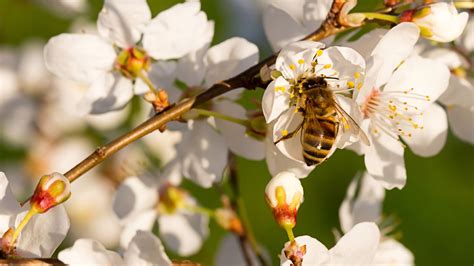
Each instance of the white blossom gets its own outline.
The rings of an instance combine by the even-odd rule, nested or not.
[[[347,190],[346,196],[339,210],[339,217],[342,231],[345,233],[349,232],[356,224],[363,222],[370,222],[381,223],[382,215],[382,205],[385,195],[385,189],[378,181],[374,179],[365,172],[361,178],[354,178]],[[396,240],[386,236],[382,236],[381,240],[372,263],[379,265],[414,265],[414,259],[413,255],[409,250]]]
[[[143,75],[152,67],[151,58],[158,60],[165,59],[178,58],[199,49],[213,37],[213,23],[208,21],[206,16],[200,9],[200,3],[195,1],[178,4],[162,12],[152,19],[150,10],[145,0],[135,1],[111,1],[106,1],[99,15],[97,26],[99,35],[86,33],[80,34],[62,34],[50,39],[45,49],[46,64],[49,70],[60,77],[73,80],[84,84],[88,86],[78,107],[82,113],[102,113],[123,108],[135,94],[142,94],[147,91],[145,83],[136,76]],[[136,45],[142,37],[143,47]],[[179,17],[179,23],[175,22]]]
[[[126,248],[129,244],[132,238],[138,230],[152,231],[151,230],[156,221],[160,229],[160,236],[166,245],[172,250],[183,256],[188,256],[197,252],[208,234],[208,216],[198,213],[196,213],[189,209],[197,205],[196,201],[189,195],[176,186],[180,183],[174,179],[171,172],[166,177],[168,181],[162,180],[157,181],[146,177],[128,177],[120,186],[114,199],[114,209],[122,224],[123,228],[120,243],[122,248]]]
[[[95,265],[127,265],[131,266],[136,265],[159,265],[168,266],[173,265],[166,254],[160,240],[150,232],[142,231],[138,231],[133,238],[122,256],[115,252],[108,250],[99,242],[93,239],[80,239],[75,242],[73,246],[62,251],[58,255],[59,260],[69,265],[82,265],[86,264]]]
[[[423,156],[431,156],[439,152],[444,145],[446,139],[447,123],[446,115],[441,107],[433,103],[447,88],[449,76],[449,71],[445,66],[432,60],[422,58],[418,56],[409,57],[419,36],[419,29],[413,23],[402,23],[390,30],[379,42],[372,52],[369,59],[371,63],[366,73],[366,79],[361,89],[356,91],[356,100],[361,109],[363,118],[361,126],[369,132],[371,146],[355,146],[350,147],[365,155],[365,164],[369,174],[383,183],[386,188],[391,189],[395,187],[402,188],[406,181],[406,173],[403,156],[405,147],[400,142],[399,137],[411,148],[414,153]]]
[[[249,130],[246,126],[218,118],[209,118],[193,115],[193,109],[187,116],[187,126],[169,124],[171,129],[177,129],[182,132],[182,141],[176,146],[177,152],[177,159],[171,162],[181,169],[182,175],[206,188],[219,181],[227,164],[227,155],[228,150],[246,158],[256,160],[263,159],[265,155],[264,143],[247,132]],[[196,94],[216,83],[234,76],[258,62],[258,47],[242,38],[231,38],[208,49],[206,48],[182,58],[178,61],[176,75],[170,80],[177,79],[186,84],[187,89],[184,93],[176,88],[169,91],[171,101],[176,101],[181,97],[185,97]],[[238,88],[233,91],[212,100],[205,109],[223,114],[227,116],[243,120],[249,119],[244,108],[235,102],[240,96],[242,88]]]

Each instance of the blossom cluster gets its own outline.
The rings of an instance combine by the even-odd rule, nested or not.
[[[41,176],[35,189],[28,187],[32,180],[7,177],[0,171],[0,258],[50,258],[67,236],[75,243],[59,252],[57,258],[66,264],[172,265],[168,253],[186,257],[199,253],[210,234],[210,223],[214,222],[229,234],[220,242],[215,261],[219,265],[268,264],[276,260],[282,265],[333,265],[344,264],[367,265],[414,265],[414,254],[393,236],[394,226],[384,224],[382,205],[386,190],[403,189],[410,174],[406,169],[404,155],[407,148],[417,156],[432,157],[445,147],[449,128],[463,143],[474,144],[474,77],[472,55],[474,51],[474,20],[465,12],[458,12],[453,2],[405,1],[399,6],[387,4],[387,12],[349,13],[358,1],[340,1],[344,12],[338,13],[339,29],[356,28],[346,33],[316,41],[304,38],[318,29],[325,29],[339,1],[289,0],[269,0],[261,11],[266,36],[277,56],[274,63],[266,65],[250,78],[243,75],[260,61],[259,47],[243,37],[233,37],[218,43],[214,42],[214,23],[202,9],[200,0],[189,0],[175,5],[153,16],[147,1],[105,0],[95,25],[81,22],[74,23],[70,31],[53,37],[46,43],[32,43],[15,50],[0,51],[0,105],[1,135],[12,147],[26,149],[25,165],[2,170],[22,176]],[[363,157],[365,171],[354,178],[339,209],[340,231],[336,230],[336,245],[329,249],[316,238],[308,235],[294,236],[298,211],[310,189],[301,182],[341,149],[350,150]],[[277,224],[286,232],[289,241],[281,244],[282,249],[278,259],[269,256],[252,234],[240,197],[235,157],[265,162],[271,177],[263,194]],[[216,83],[229,91],[192,108],[93,170],[72,185],[67,172],[104,140],[131,128],[155,115],[159,115],[188,99],[201,95]],[[61,15],[68,16],[87,10],[86,2],[59,1],[54,7],[44,1],[38,1]],[[195,186],[220,193],[220,203],[199,202],[188,187]],[[256,78],[264,91],[262,98],[249,103],[245,90]],[[26,204],[19,204],[14,195],[33,192]],[[236,76],[252,79],[235,86],[226,81]],[[377,26],[370,31],[364,26],[371,23]]]

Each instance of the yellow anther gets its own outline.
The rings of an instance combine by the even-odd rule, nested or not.
[[[285,129],[281,131],[282,136],[286,136],[290,133],[287,132],[289,131]],[[296,108],[295,110],[297,110]]]
[[[347,85],[349,88],[354,88],[355,86],[354,82],[350,81],[349,82],[348,80]]]
[[[295,97],[294,93],[290,93],[290,99]]]
[[[285,92],[286,90],[286,88],[282,86],[277,86],[276,88],[275,86],[275,91],[278,92],[278,91]]]
[[[390,105],[389,103],[388,108],[393,112],[395,112],[397,109],[398,108],[394,105]]]
[[[317,57],[318,55],[318,57],[322,55],[323,54],[323,50],[319,49],[316,54]]]
[[[412,134],[410,133],[409,132],[408,137],[412,137]]]
[[[389,115],[390,120],[391,119],[394,119],[394,116],[393,115]]]
[[[298,65],[299,64],[301,65],[305,63],[305,60],[303,59],[299,59],[298,61]]]
[[[355,80],[356,79],[360,78],[361,75],[360,72],[355,72],[354,75]]]
[[[413,123],[413,127],[416,129],[420,126],[416,123]]]
[[[293,64],[291,64],[289,65],[290,69],[294,71],[296,68],[297,67]]]
[[[323,68],[328,69],[332,67],[332,65],[330,64],[325,64],[323,67]]]
[[[364,83],[358,83],[357,88],[357,90],[360,90],[362,88],[363,84]]]

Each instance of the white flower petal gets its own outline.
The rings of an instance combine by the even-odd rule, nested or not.
[[[1,67],[0,68],[0,79],[2,82],[1,88],[2,92],[0,95],[0,107],[4,105],[8,100],[16,95],[18,91],[18,82],[17,77],[15,72],[7,68]]]
[[[144,177],[139,178],[139,177],[132,176],[125,179],[118,188],[113,203],[113,208],[119,219],[124,221],[133,219],[136,214],[145,210],[150,209],[155,205],[158,199],[158,188],[156,182],[150,178]]]
[[[311,64],[318,50],[324,48],[325,45],[323,43],[311,41],[298,41],[290,44],[284,47],[281,51],[277,59],[275,64],[275,68],[282,73],[283,77],[288,80],[298,78],[299,74],[301,74],[312,67]],[[330,60],[325,51],[323,51],[323,56],[318,57],[318,64],[330,64],[333,62],[326,62],[323,60]],[[300,62],[301,60],[305,61],[301,64]]]
[[[400,96],[394,96],[401,102],[406,102],[408,107],[403,111],[407,113],[418,113],[422,112],[433,102],[437,100],[442,93],[447,89],[450,75],[448,68],[444,65],[429,59],[425,59],[417,56],[413,56],[406,60],[393,74],[383,90],[384,93],[389,92],[394,92],[399,93]]]
[[[163,246],[160,240],[154,235],[150,232],[144,231],[138,231],[137,233],[131,241],[127,249],[124,254],[124,260],[126,265],[157,265],[170,266],[172,265],[171,261],[166,254]]]
[[[116,56],[115,52],[112,46],[104,40],[95,35],[87,34],[61,34],[50,39],[45,47],[44,53],[46,66],[51,72],[60,77],[88,84],[92,83],[98,78],[104,75],[105,72],[112,70],[114,61]]]
[[[470,109],[453,106],[454,107],[448,107],[447,112],[450,125],[451,129],[456,136],[462,140],[474,145],[474,108],[470,108]]]
[[[98,77],[94,83],[90,86],[78,105],[78,111],[82,113],[99,114],[124,108],[126,104],[130,101],[133,96],[133,85],[131,80],[118,74],[109,73],[104,76]]]
[[[190,129],[184,133],[182,142],[177,147],[177,157],[180,159],[182,167],[183,175],[201,186],[205,188],[211,187],[214,183],[219,182],[222,177],[223,171],[227,164],[227,156],[223,156],[223,154],[227,154],[227,145],[223,136],[219,135],[209,124],[207,121],[196,120],[188,122]]]
[[[21,257],[51,257],[55,250],[63,241],[70,227],[70,222],[64,206],[60,205],[51,209],[46,213],[34,216],[28,223],[20,234],[16,250]],[[17,226],[21,220],[25,216],[27,211],[29,208],[29,204],[26,204],[23,208],[25,211],[17,216],[16,222]]]
[[[177,213],[172,215],[159,215],[158,220],[160,235],[165,244],[172,250],[182,256],[188,256],[197,253],[202,245],[203,241],[208,235],[208,224],[209,220],[208,217],[200,214],[181,213]]]
[[[147,231],[151,231],[155,222],[157,218],[157,213],[155,209],[149,209],[135,214],[133,218],[126,222],[120,237],[120,248],[126,249],[129,245],[131,241],[136,234],[137,231],[142,230]]]
[[[362,57],[368,59],[372,53],[379,42],[388,31],[387,29],[377,28],[365,34],[361,37],[354,41],[349,40],[353,35],[347,37],[347,39],[343,39],[340,41],[337,43],[345,47],[351,48],[355,50],[360,53]]]
[[[281,115],[276,122],[273,129],[273,141],[276,141],[285,135],[295,131],[298,127],[303,121],[303,117],[300,112],[295,112],[295,107],[291,107],[291,108]],[[279,142],[276,145],[280,152],[289,158],[295,160],[299,161],[304,162],[303,154],[303,150],[301,142],[301,138],[302,130],[299,130],[297,134],[290,138]]]
[[[270,83],[264,93],[262,100],[262,108],[267,124],[273,121],[281,115],[285,111],[288,109],[290,102],[289,95],[288,90],[289,92],[290,85],[286,79],[282,77],[278,77],[278,78]]]
[[[414,153],[417,155],[425,157],[433,156],[439,153],[444,146],[446,142],[448,132],[448,124],[446,112],[442,107],[435,103],[430,105],[426,111],[425,111],[423,116],[419,117],[419,124],[423,125],[423,129],[419,129],[414,132],[411,137],[404,136],[403,139]]]
[[[450,76],[449,86],[447,90],[440,96],[439,100],[443,105],[450,106],[457,106],[467,108],[474,106],[474,84],[463,78],[459,78],[454,75]]]
[[[392,73],[398,65],[410,55],[419,37],[419,29],[414,23],[401,23],[390,30],[380,41],[374,49],[371,55],[375,57],[379,57],[383,58],[383,64],[375,71],[377,77],[376,80],[376,87],[379,87],[387,82],[392,75]]]
[[[234,37],[212,47],[208,50],[205,58],[205,62],[207,66],[207,70],[205,78],[205,86],[208,87],[215,83],[232,77],[240,73],[254,65],[258,62],[259,56],[258,46],[242,38]]]
[[[375,223],[367,222],[356,224],[346,235],[345,235],[340,239],[334,247],[330,249],[330,265],[341,265],[345,264],[356,265],[370,265],[375,255],[378,245],[379,245],[380,235],[379,229]]]
[[[266,36],[274,51],[278,51],[291,42],[299,40],[309,33],[307,29],[293,17],[289,14],[287,9],[281,9],[273,5],[270,5],[263,10],[263,24]],[[298,4],[294,4],[293,6],[298,6]]]
[[[122,48],[129,48],[139,41],[142,33],[146,25],[151,19],[151,13],[146,0],[137,0],[133,1],[125,0],[105,0],[104,5],[98,16],[97,27],[100,34],[111,42]]]
[[[403,188],[406,182],[406,172],[404,160],[404,149],[402,145],[399,141],[394,139],[383,133],[382,133],[376,138],[371,138],[371,146],[366,149],[365,158],[365,165],[369,174],[380,182],[387,189],[392,189],[395,187],[400,189]]]
[[[204,45],[203,47],[195,51],[189,53],[183,57],[178,60],[177,68],[176,73],[176,78],[184,83],[189,86],[202,86],[207,69],[204,60],[209,45]]]
[[[329,0],[305,0],[303,8],[303,16],[304,18],[303,23],[306,28],[310,30],[314,31],[320,27],[322,23],[326,18],[330,10],[333,1]]]
[[[329,258],[329,252],[327,248],[320,242],[316,239],[306,235],[304,236],[300,236],[295,238],[296,243],[300,246],[306,245],[306,253],[303,257],[303,262],[302,266],[306,266],[323,265]],[[280,266],[290,266],[294,264],[291,261],[287,259],[284,253],[285,248],[281,250],[280,259]],[[287,242],[284,247],[286,247],[291,243]]]
[[[382,203],[385,196],[385,190],[383,186],[366,172],[365,172],[360,181],[360,185],[358,190],[359,178],[354,178],[347,190],[346,196],[339,210],[339,217],[342,231],[346,233],[355,225],[361,222],[377,222],[381,216],[382,208]],[[358,192],[356,198],[356,190]]]
[[[404,246],[400,243],[395,240],[391,239],[386,239],[381,242],[377,250],[374,258],[372,262],[374,265],[378,265],[409,266],[414,265],[414,256],[411,251]]]
[[[273,138],[271,134],[267,134],[265,142],[266,148],[266,161],[269,172],[273,176],[281,172],[286,171],[294,173],[298,178],[303,178],[308,176],[315,167],[308,167],[305,162],[294,160],[289,158],[280,152],[279,150],[273,142]],[[270,130],[273,127],[269,127]]]
[[[15,226],[15,218],[16,214],[22,211],[19,204],[14,197],[7,178],[3,172],[0,172],[0,234],[2,235],[11,227]]]
[[[69,265],[83,265],[87,264],[94,265],[122,265],[123,263],[122,259],[117,253],[107,250],[101,243],[95,240],[89,239],[80,239],[75,242],[73,246],[62,251],[58,255],[58,259],[65,263]]]
[[[265,156],[265,145],[263,140],[258,140],[246,133],[247,129],[243,126],[232,122],[216,118],[216,127],[224,137],[230,150],[236,154],[250,160],[262,160]],[[240,105],[228,100],[214,101],[213,108],[214,110],[220,113],[240,119],[247,119],[246,114],[246,110]]]
[[[171,59],[181,57],[190,52],[195,51],[210,43],[214,33],[214,23],[207,20],[206,14],[200,10],[200,2],[196,1],[189,1],[184,3],[176,5],[160,13],[149,23],[144,32],[143,42],[143,46],[152,57],[156,59]]]

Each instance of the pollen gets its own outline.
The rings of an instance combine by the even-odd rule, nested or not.
[[[317,57],[318,55],[318,57],[322,55],[323,54],[323,50],[319,49],[316,54]]]
[[[274,88],[276,89],[275,90],[276,92],[281,91],[282,93],[286,91],[286,88],[282,86],[278,86]]]
[[[350,81],[349,82],[348,80],[347,85],[349,88],[354,88],[355,86],[354,82]]]
[[[299,64],[301,65],[305,63],[305,60],[303,59],[299,59],[298,61],[298,65]]]
[[[282,136],[287,136],[288,134],[288,130],[284,129],[286,130],[282,130],[281,133]]]

